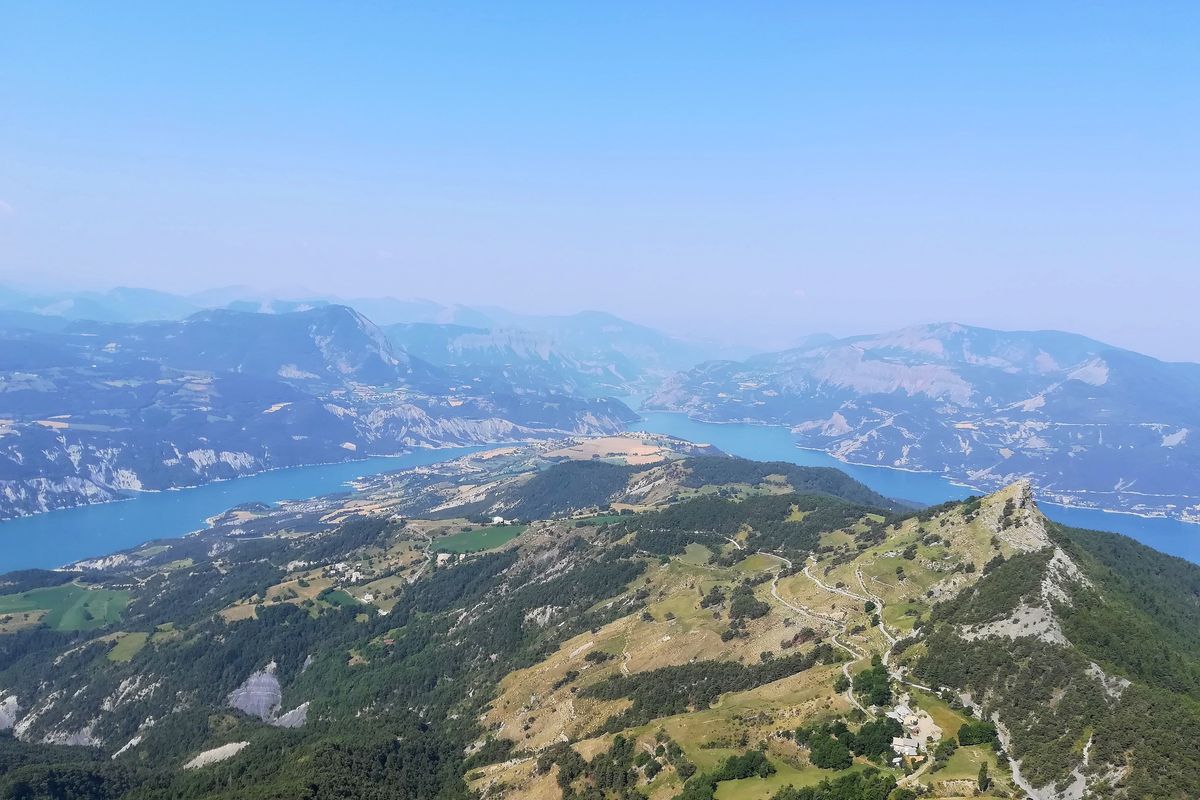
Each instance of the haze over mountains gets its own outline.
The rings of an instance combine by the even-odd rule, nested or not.
[[[0,800],[1200,800],[1200,144],[1200,4],[802,3],[209,3],[6,3],[0,20],[0,662]]]
[[[273,315],[224,310],[199,312],[183,321],[128,323],[74,322],[55,332],[11,328],[0,331],[0,421],[0,517],[113,499],[123,492],[185,486],[275,468],[400,452],[416,447],[532,439],[565,433],[604,433],[619,430],[635,416],[620,401],[570,396],[439,368],[394,347],[378,327],[348,307],[329,305],[305,311]]]
[[[0,398],[1,516],[114,498],[124,491],[186,485],[268,468],[351,458],[418,446],[485,442],[562,432],[613,432],[634,418],[630,410],[611,398],[646,397],[645,408],[678,411],[704,421],[789,425],[801,446],[822,450],[848,462],[935,472],[986,490],[1030,476],[1040,497],[1060,503],[1200,520],[1199,365],[1163,362],[1071,333],[1005,332],[944,323],[857,337],[810,336],[791,350],[752,356],[710,344],[685,341],[599,311],[551,317],[386,298],[350,301],[353,307],[324,300],[280,300],[236,288],[188,296],[125,288],[42,295],[0,290],[0,333],[6,340]],[[166,438],[140,442],[142,428],[159,425]]]
[[[709,422],[743,421],[789,425],[802,446],[823,450],[850,462],[942,473],[980,488],[996,488],[1022,477],[1031,477],[1042,496],[1062,503],[1200,519],[1200,439],[1194,434],[1200,424],[1200,365],[1168,363],[1076,335],[1057,332],[1002,332],[947,323],[841,339],[819,337],[799,348],[738,361],[710,361],[671,378],[646,403],[647,408],[680,411]]]
[[[387,297],[345,299],[321,296],[286,299],[244,287],[227,287],[184,296],[155,290],[120,287],[101,292],[70,291],[43,293],[0,287],[0,324],[4,326],[48,331],[61,330],[71,320],[134,323],[183,319],[205,310],[227,310],[263,314],[285,314],[333,305],[348,305],[383,328],[394,344],[431,363],[451,367],[461,363],[492,370],[519,363],[518,369],[534,369],[530,377],[589,395],[647,393],[666,376],[710,358],[749,356],[749,350],[707,342],[686,341],[598,310],[564,315],[518,314],[501,308],[445,305],[426,300],[404,300]]]

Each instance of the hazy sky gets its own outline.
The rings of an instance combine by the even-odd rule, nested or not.
[[[1168,358],[1200,360],[1200,3],[624,3],[348,3],[6,3],[0,15],[0,279],[63,286],[137,285],[187,291],[234,283],[352,295],[383,294],[552,312],[599,307],[669,329],[781,344],[810,331],[861,332],[944,319],[1001,327],[1072,329]]]

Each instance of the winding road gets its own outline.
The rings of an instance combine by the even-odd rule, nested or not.
[[[901,669],[892,669],[889,662],[898,640],[888,628],[883,618],[885,605],[883,599],[868,588],[860,565],[855,567],[855,577],[862,591],[861,595],[844,588],[827,584],[810,572],[811,565],[806,563],[802,570],[805,576],[824,591],[865,603],[869,601],[875,603],[875,611],[879,620],[877,627],[888,646],[882,655],[882,662],[888,666],[891,677],[900,684],[933,693],[932,688],[906,680]],[[846,635],[847,629],[841,621],[790,601],[781,596],[777,587],[783,570],[777,570],[774,575],[771,584],[771,595],[781,605],[819,623],[831,626],[838,631],[830,635],[830,642],[850,655],[852,660],[842,664],[843,675],[852,682],[851,667],[867,659],[867,655],[839,638]],[[897,785],[906,786],[916,785],[929,769],[934,759],[928,756],[918,769],[911,774],[900,778]],[[851,686],[843,694],[848,702],[868,716],[875,716],[857,700]],[[758,551],[762,554],[776,559],[788,569],[793,568],[793,561],[775,552]],[[730,543],[739,550],[745,549],[740,542],[730,538]]]
[[[907,680],[901,671],[890,669],[890,658],[898,640],[887,627],[883,619],[884,607],[883,599],[868,589],[860,567],[856,567],[855,576],[864,594],[860,595],[843,588],[827,584],[815,576],[810,570],[810,564],[806,564],[801,572],[822,590],[863,602],[871,601],[875,604],[879,622],[877,627],[888,645],[881,657],[884,665],[889,667],[890,676],[899,683],[930,692],[930,688]],[[834,626],[838,632],[830,636],[830,642],[851,655],[853,660],[843,664],[843,673],[849,681],[853,679],[849,668],[866,659],[866,655],[837,637],[846,635],[846,627],[838,620],[795,604],[782,597],[778,591],[779,572],[772,579],[771,594],[782,605],[812,619]],[[848,702],[868,715],[874,715],[857,700],[851,687],[844,694]],[[791,560],[776,553],[760,551],[765,555],[778,559],[789,568],[793,566]],[[922,774],[923,769],[915,773],[912,777]]]

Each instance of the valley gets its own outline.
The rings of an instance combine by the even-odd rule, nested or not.
[[[1200,5],[883,3],[639,4],[214,3],[14,3],[3,8],[0,194],[0,800],[1200,800],[1200,242],[1196,111]]]
[[[958,325],[928,325],[874,336],[810,338],[802,348],[732,362],[720,348],[692,344],[600,312],[542,318],[500,311],[361,301],[384,325],[334,302],[230,304],[160,322],[142,318],[192,307],[182,300],[116,292],[78,306],[21,300],[20,311],[0,312],[0,519],[106,502],[158,490],[204,485],[268,471],[402,454],[425,448],[483,445],[573,434],[605,435],[639,425],[637,414],[615,397],[643,398],[649,423],[671,431],[657,410],[717,424],[782,426],[801,450],[786,459],[836,465],[897,497],[930,503],[1031,477],[1042,501],[1066,522],[1129,531],[1161,549],[1195,558],[1190,542],[1171,521],[1191,522],[1200,490],[1190,486],[1192,411],[1200,380],[1192,364],[1168,364],[1067,333],[994,331]],[[1153,398],[1139,396],[1133,388],[1150,379],[1166,387]],[[1144,524],[1087,512],[1116,511],[1150,520]],[[80,319],[80,308],[110,322]]]

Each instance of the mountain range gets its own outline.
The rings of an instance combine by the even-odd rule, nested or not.
[[[517,385],[574,392],[594,396],[646,394],[668,375],[710,358],[747,355],[749,351],[708,343],[683,340],[605,312],[587,311],[564,315],[519,314],[497,307],[475,307],[381,297],[341,299],[327,295],[287,299],[239,286],[184,295],[139,288],[120,287],[104,291],[31,292],[0,286],[0,326],[48,331],[59,331],[75,320],[127,323],[178,321],[204,311],[225,310],[268,315],[291,314],[333,305],[349,306],[385,329],[394,344],[438,366],[479,368],[500,376],[509,369]]]
[[[709,361],[672,377],[644,403],[647,408],[683,412],[701,420],[789,425],[801,446],[825,451],[847,462],[935,472],[980,488],[993,489],[1021,478],[1031,478],[1042,498],[1061,503],[1200,521],[1200,364],[1164,362],[1073,334],[1049,331],[1005,332],[954,324],[917,326],[884,334],[845,338],[817,337],[798,348],[737,361]]]
[[[635,416],[619,401],[561,394],[546,388],[441,368],[397,348],[379,328],[348,306],[327,305],[300,312],[266,314],[224,310],[200,311],[184,320],[132,323],[77,321],[52,331],[15,327],[0,329],[0,518],[116,498],[125,492],[186,486],[276,468],[401,452],[409,448],[529,439],[565,433],[604,433],[618,430]]]
[[[13,343],[3,358],[2,431],[26,430],[19,448],[7,437],[0,514],[21,513],[111,497],[133,488],[182,485],[277,466],[339,459],[418,445],[473,442],[545,431],[584,431],[593,413],[605,433],[630,416],[604,399],[643,397],[645,409],[676,411],[707,421],[788,425],[799,444],[853,463],[934,472],[985,491],[1031,477],[1041,499],[1062,504],[1200,521],[1200,365],[1161,361],[1075,334],[1050,331],[1009,332],[943,323],[855,337],[809,336],[787,351],[751,356],[677,338],[600,311],[550,317],[391,298],[285,300],[235,287],[187,296],[137,289],[33,295],[0,288],[0,334]],[[269,452],[225,440],[215,449],[196,437],[172,442],[172,451],[111,459],[109,434],[157,423],[153,408],[167,408],[175,426],[219,425],[247,426],[270,442]],[[152,361],[173,370],[163,381],[182,380],[190,370],[229,384],[212,396],[218,413],[179,412],[179,395],[166,399],[168,383],[156,383],[156,397],[147,403],[115,385],[136,378],[146,394],[145,370]],[[56,421],[81,399],[35,408],[30,381],[57,371],[56,391],[75,392],[92,378],[112,413],[103,418]],[[381,387],[369,410],[330,411],[333,390],[364,400],[365,387]],[[181,467],[173,450],[213,452],[214,463]],[[297,429],[281,438],[266,434],[291,416]],[[89,443],[59,440],[64,430],[86,433]],[[122,402],[143,409],[121,425]],[[76,445],[105,456],[69,456]],[[284,410],[266,419],[253,405]],[[305,332],[318,318],[325,327],[312,336]]]

